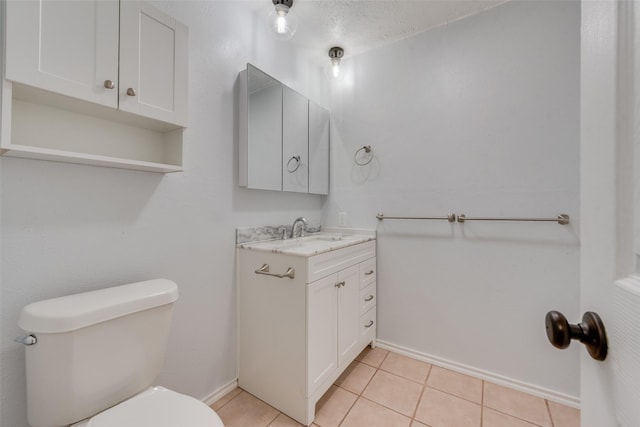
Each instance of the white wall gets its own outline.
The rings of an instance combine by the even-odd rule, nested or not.
[[[338,213],[347,211],[349,226],[378,227],[378,319],[380,340],[461,367],[467,367],[560,397],[578,397],[578,344],[563,352],[553,349],[545,337],[544,315],[553,308],[564,312],[571,321],[578,320],[579,282],[579,59],[580,11],[578,2],[512,2],[343,62],[346,78],[334,85],[332,92],[332,188],[324,210],[325,223],[336,226]],[[570,226],[549,223],[482,223],[450,224],[446,222],[375,221],[376,212],[392,215],[442,216],[452,212],[474,216],[508,216],[545,217],[567,212],[573,218]],[[376,156],[370,166],[354,166],[353,154],[359,147],[371,144]]]
[[[185,172],[168,175],[1,157],[2,235],[0,394],[0,425],[8,427],[26,427],[24,348],[11,340],[21,332],[15,324],[21,307],[36,300],[156,277],[172,279],[178,283],[181,295],[176,307],[166,366],[158,383],[202,399],[235,378],[235,226],[291,223],[300,214],[319,222],[323,197],[241,189],[237,184],[237,74],[249,61],[326,106],[326,99],[314,73],[306,68],[302,55],[263,33],[259,16],[254,13],[257,4],[269,7],[265,2],[233,1],[170,1],[156,4],[190,27],[189,98],[189,126],[185,134],[184,153]]]

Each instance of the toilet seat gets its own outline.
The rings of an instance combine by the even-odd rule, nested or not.
[[[214,411],[202,402],[194,398],[160,387],[153,387],[103,412],[90,419],[86,427],[224,427],[222,421]]]

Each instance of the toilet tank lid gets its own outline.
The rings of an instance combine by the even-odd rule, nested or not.
[[[178,297],[178,288],[175,282],[165,279],[156,279],[139,282],[35,302],[24,307],[19,315],[18,326],[26,331],[36,333],[59,333],[72,331],[126,315],[175,302]]]

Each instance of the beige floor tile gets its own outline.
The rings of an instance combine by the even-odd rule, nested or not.
[[[580,411],[577,409],[569,407],[552,402],[547,402],[550,412],[554,427],[580,427]]]
[[[544,427],[551,427],[551,423],[549,415],[544,399],[491,383],[485,382],[484,387],[483,404],[485,406]]]
[[[243,390],[238,387],[235,388],[235,389],[226,394],[211,405],[210,406],[212,409],[216,411],[221,408],[235,397],[240,394]]]
[[[355,361],[349,366],[345,370],[336,381],[335,384],[356,394],[360,395],[375,373],[376,369],[368,365]]]
[[[367,346],[355,359],[374,367],[378,368],[389,353],[389,351],[377,347],[373,349],[371,347]]]
[[[423,384],[426,381],[429,371],[431,365],[427,363],[401,355],[394,353],[389,353],[379,368],[386,371]]]
[[[463,399],[426,387],[417,409],[415,418],[420,421],[432,427],[480,427],[481,423],[481,406]]]
[[[483,411],[483,427],[536,427],[536,425],[530,423],[499,412],[485,407]]]
[[[382,371],[378,371],[363,392],[362,396],[379,404],[402,414],[413,417],[418,402],[422,392],[423,386],[417,383],[395,375]]]
[[[382,406],[363,398],[359,398],[356,402],[340,427],[409,427],[411,419]]]
[[[332,386],[319,401],[316,406],[316,411],[314,423],[322,427],[337,427],[342,421],[355,402],[358,396],[344,389],[334,386]]]
[[[303,425],[301,424],[289,417],[282,413],[281,412],[271,424],[269,424],[269,427],[299,427]]]
[[[279,412],[275,409],[258,399],[248,393],[243,391],[224,406],[217,412],[226,427],[263,427],[267,426],[278,416]]]
[[[414,420],[411,425],[410,427],[429,427],[424,424]]]
[[[479,404],[482,404],[482,380],[442,368],[436,366],[432,366],[427,382],[427,385],[431,387]]]

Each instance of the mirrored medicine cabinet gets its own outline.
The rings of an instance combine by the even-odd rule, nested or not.
[[[247,64],[247,69],[241,72],[239,78],[239,127],[239,185],[247,188],[328,195],[329,185],[329,112],[312,101],[250,64]]]

